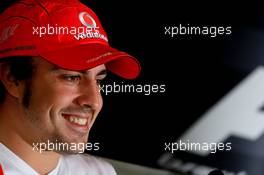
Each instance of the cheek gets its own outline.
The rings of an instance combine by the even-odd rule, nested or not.
[[[98,106],[95,112],[96,117],[98,114],[99,114],[103,107],[103,99],[100,93],[98,96]]]
[[[47,84],[41,88],[37,90],[32,90],[32,94],[30,102],[30,108],[40,114],[45,115],[57,115],[61,109],[71,104],[74,95],[74,91],[64,88],[60,88],[59,86],[55,86],[52,82],[51,84]]]
[[[103,98],[100,93],[100,110],[99,108],[100,112],[103,106]]]

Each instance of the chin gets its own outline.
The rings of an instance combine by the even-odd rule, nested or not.
[[[57,151],[53,151],[58,153],[61,154],[80,154],[84,153],[85,150],[66,150],[60,151],[62,150],[55,150]]]

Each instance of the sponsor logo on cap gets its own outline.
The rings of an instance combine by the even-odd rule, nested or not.
[[[17,25],[9,26],[3,29],[2,33],[0,35],[0,43],[2,43],[8,39],[13,35],[14,35],[15,30],[18,28],[19,24],[15,24]]]
[[[86,12],[82,12],[79,14],[79,18],[82,24],[89,28],[97,28],[96,24],[97,26],[96,22],[93,17]]]
[[[109,52],[105,53],[99,56],[92,58],[89,59],[85,62],[88,63],[89,63],[97,61],[105,57],[113,54],[112,52]]]
[[[98,27],[96,22],[94,18],[91,15],[86,12],[82,12],[79,14],[79,18],[80,22],[87,28],[84,31],[84,32],[79,33],[75,35],[74,34],[75,39],[79,41],[79,40],[88,39],[101,39],[105,41],[106,42],[108,42],[108,40],[106,36],[104,34],[100,33],[99,27]]]

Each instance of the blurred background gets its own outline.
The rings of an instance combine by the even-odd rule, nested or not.
[[[213,106],[259,66],[264,64],[264,49],[263,6],[252,1],[232,3],[228,1],[214,2],[209,1],[189,2],[169,1],[169,0],[146,3],[135,0],[133,1],[83,1],[98,14],[109,36],[110,42],[113,46],[126,51],[138,58],[142,65],[142,73],[136,81],[124,81],[110,75],[107,83],[111,83],[112,80],[129,84],[166,84],[166,92],[153,94],[146,96],[142,94],[128,93],[111,94],[104,97],[104,108],[93,129],[91,140],[102,142],[102,151],[94,153],[120,160],[153,167],[160,167],[157,162],[164,153],[164,142],[174,142],[178,139]],[[196,164],[224,169],[237,173],[242,172],[249,174],[263,174],[262,164],[263,160],[262,153],[263,142],[257,142],[251,145],[247,144],[241,149],[235,147],[236,143],[231,135],[225,138],[233,143],[235,149],[228,153],[221,153],[204,157],[188,153],[178,152],[173,155],[184,162],[192,162]],[[179,24],[193,26],[217,26],[232,27],[232,35],[220,35],[214,38],[203,35],[183,35],[174,37],[166,36],[164,27],[173,26],[179,26]],[[249,153],[245,150],[256,150]],[[215,132],[213,129],[207,132]]]

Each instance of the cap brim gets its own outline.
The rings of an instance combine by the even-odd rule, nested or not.
[[[136,78],[139,74],[141,69],[140,65],[136,58],[124,52],[114,49],[107,45],[94,43],[92,43],[85,45],[80,45],[56,50],[52,51],[43,52],[39,55],[48,61],[62,68],[70,70],[75,70],[77,71],[90,69],[99,65],[104,64],[106,65],[107,69],[121,77],[128,79],[132,79]]]

